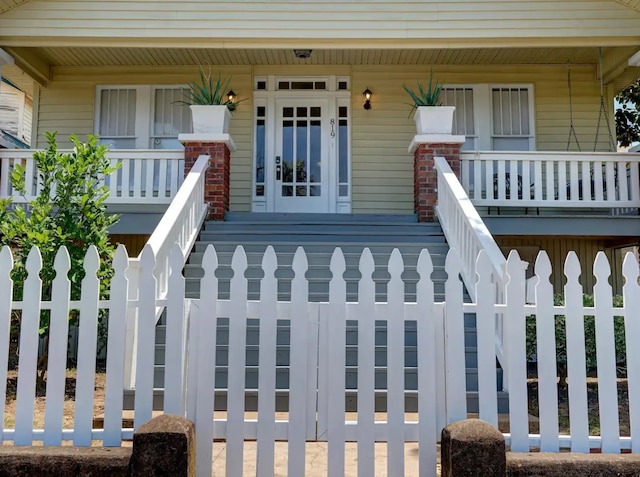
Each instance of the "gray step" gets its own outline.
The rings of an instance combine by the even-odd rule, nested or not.
[[[213,235],[231,233],[272,234],[282,235],[284,229],[290,232],[304,234],[333,235],[337,234],[350,235],[381,235],[397,233],[398,235],[405,234],[417,236],[429,236],[433,235],[442,236],[444,232],[438,227],[415,223],[410,225],[398,224],[343,223],[330,225],[321,223],[307,224],[276,223],[274,222],[257,224],[246,223],[221,222],[217,223],[207,222],[201,234],[208,235]]]
[[[328,266],[334,250],[327,248],[320,251],[314,250],[304,246],[309,266]],[[444,267],[448,248],[446,244],[432,246],[428,248],[433,265]],[[406,267],[415,267],[419,257],[424,247],[403,247],[401,253]],[[245,249],[248,265],[258,266],[262,261],[267,245]],[[224,264],[230,264],[236,245],[226,247],[216,243],[215,248],[219,263]],[[281,246],[275,246],[279,266],[291,267],[297,246],[293,246],[293,251],[283,251]],[[371,252],[377,268],[386,268],[392,250],[382,252]],[[192,265],[201,264],[206,247],[201,247],[202,243],[199,243],[197,249],[190,254],[188,263]],[[360,260],[363,249],[363,246],[356,252],[343,253],[347,266],[357,266]]]
[[[315,224],[322,223],[330,225],[340,223],[385,224],[418,224],[416,214],[341,214],[327,213],[315,214],[287,213],[259,213],[237,212],[226,212],[224,223],[236,223],[240,222],[249,223],[259,223],[257,224],[276,222],[311,224]],[[429,226],[440,226],[434,223],[423,224]],[[213,225],[221,222],[209,222],[208,225]]]
[[[405,281],[405,300],[415,301],[416,282],[420,278],[415,269],[422,249],[428,249],[433,263],[436,299],[440,301],[444,298],[444,281],[447,277],[444,267],[448,247],[439,224],[418,224],[413,216],[362,215],[337,217],[332,214],[250,214],[229,213],[226,222],[206,223],[184,269],[188,297],[199,298],[202,255],[209,244],[215,245],[220,267],[216,274],[220,281],[220,298],[228,298],[229,280],[233,274],[230,265],[234,251],[239,244],[244,246],[249,266],[244,276],[248,279],[248,299],[259,299],[260,279],[263,275],[260,265],[267,246],[272,245],[277,253],[279,266],[277,271],[279,300],[289,300],[293,257],[299,246],[303,246],[309,266],[306,276],[309,283],[309,301],[327,301],[331,274],[329,266],[334,249],[339,246],[343,251],[347,268],[343,276],[347,282],[347,300],[357,300],[357,282],[362,277],[358,269],[362,251],[366,246],[371,250],[375,264],[376,300],[385,301],[388,279],[387,262],[393,249],[398,248],[403,256],[406,269],[402,276]],[[477,412],[477,361],[475,319],[474,314],[465,314],[465,356],[467,393],[470,412]],[[259,369],[259,320],[248,320],[245,375],[248,410],[256,400]],[[287,320],[280,320],[277,335],[276,364],[276,381],[279,410],[285,410],[289,375],[289,329]],[[415,322],[406,322],[405,327],[405,392],[408,409],[416,407],[417,361]],[[228,320],[218,319],[216,365],[216,407],[221,408],[226,401],[228,353]],[[351,321],[346,328],[346,364],[345,377],[347,407],[354,406],[357,401],[357,323]],[[386,322],[376,322],[375,377],[377,408],[384,412],[386,401]],[[154,384],[158,388],[154,400],[161,400],[164,383],[164,345],[167,328],[162,323],[156,327],[156,346]],[[502,387],[502,370],[497,369],[497,387]],[[499,395],[499,408],[505,409],[505,396]]]
[[[417,412],[418,407],[417,402],[417,392],[408,390],[405,394],[405,412]],[[255,391],[245,391],[245,407],[246,411],[257,411],[258,401],[258,393]],[[288,391],[276,391],[276,411],[281,412],[288,412]],[[478,413],[479,406],[478,401],[478,393],[470,390],[467,394],[467,413]],[[353,412],[357,411],[357,392],[349,391],[345,393],[345,408],[346,412]],[[217,390],[215,393],[214,402],[215,410],[222,411],[227,409],[226,396],[227,394],[225,390]],[[375,408],[376,412],[386,412],[386,391],[376,391]],[[500,391],[497,393],[498,403],[498,413],[508,413],[508,393]],[[153,410],[163,410],[163,399],[164,393],[163,389],[154,389],[153,394]],[[124,390],[124,409],[133,409],[135,395],[135,391],[131,390]]]

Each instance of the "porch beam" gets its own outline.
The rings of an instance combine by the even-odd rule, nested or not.
[[[185,37],[91,37],[45,36],[39,37],[27,36],[23,37],[15,35],[5,36],[0,32],[0,43],[5,47],[105,47],[128,48],[199,48],[222,49],[287,49],[291,48],[310,49],[444,49],[471,48],[503,48],[606,47],[624,47],[637,48],[637,37],[585,37],[491,38],[472,37],[466,38],[392,38],[388,39],[374,38],[337,38],[333,39],[319,38],[235,38]]]
[[[51,80],[51,65],[48,63],[32,50],[25,48],[20,48],[8,47],[4,50],[14,58],[15,64],[28,75],[37,83],[42,86],[46,86]]]
[[[624,72],[629,66],[630,57],[638,50],[638,46],[628,46],[630,47],[606,49],[603,53],[602,71],[599,73],[598,78],[602,75],[605,84],[609,84]]]

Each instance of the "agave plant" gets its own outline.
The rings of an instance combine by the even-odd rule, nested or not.
[[[218,72],[217,80],[214,81],[211,71],[207,73],[200,67],[199,74],[199,81],[195,81],[188,83],[188,89],[183,94],[185,100],[177,102],[187,105],[226,105],[230,111],[234,111],[238,103],[244,101],[244,99],[239,101],[234,102],[228,99],[226,91],[232,78],[224,78],[224,80]]]
[[[418,91],[414,92],[412,89],[405,85],[403,85],[404,90],[407,92],[413,101],[412,107],[412,111],[420,106],[437,106],[441,105],[440,100],[440,96],[442,91],[443,85],[436,81],[434,84],[433,77],[433,71],[431,71],[427,88],[425,89],[421,83],[417,81]]]

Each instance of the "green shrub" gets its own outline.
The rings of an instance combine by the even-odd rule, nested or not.
[[[42,151],[36,151],[33,156],[38,171],[41,188],[36,198],[26,206],[12,204],[11,198],[0,200],[0,246],[7,245],[11,247],[14,257],[14,268],[11,275],[14,282],[14,299],[22,300],[24,282],[27,277],[26,261],[31,248],[37,245],[42,257],[42,268],[40,273],[43,283],[42,299],[51,300],[52,283],[55,276],[54,261],[60,247],[66,247],[69,253],[71,265],[68,277],[71,283],[71,300],[79,300],[81,291],[81,284],[84,274],[84,257],[90,245],[96,246],[101,262],[97,274],[100,281],[101,298],[108,298],[110,280],[113,273],[111,264],[114,248],[109,239],[108,228],[118,221],[118,216],[107,214],[105,202],[109,195],[109,190],[104,184],[103,179],[118,168],[112,167],[107,156],[108,148],[98,143],[97,136],[90,136],[85,144],[75,136],[69,137],[74,147],[72,153],[63,153],[59,151],[55,133],[46,133],[48,147]],[[42,310],[40,317],[40,334],[45,340],[45,351],[38,364],[40,382],[45,379],[50,310]],[[25,197],[33,179],[25,177],[25,168],[17,163],[12,170],[10,180],[14,190]],[[106,333],[106,310],[100,310],[99,332],[102,336]],[[14,334],[19,326],[21,315],[19,311],[13,311]],[[78,310],[72,310],[69,317],[71,323],[76,324],[79,317]]]
[[[595,321],[595,316],[584,316],[586,362],[587,371],[593,371],[597,368]],[[566,367],[567,360],[565,315],[556,315],[555,320],[556,354],[556,359],[560,368]],[[624,325],[624,317],[615,315],[614,320],[616,359],[619,367],[626,367],[626,349]],[[527,359],[531,362],[537,361],[536,337],[536,325],[535,314],[526,318],[526,326]],[[593,295],[583,294],[583,306],[593,306],[594,302]],[[621,307],[623,303],[623,297],[616,294],[613,298],[613,307]],[[564,305],[564,296],[557,293],[554,297],[554,304],[558,306]]]

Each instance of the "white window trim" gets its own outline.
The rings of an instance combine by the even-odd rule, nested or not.
[[[153,132],[153,120],[155,113],[155,107],[154,94],[157,89],[188,88],[187,84],[111,84],[107,85],[97,85],[95,96],[94,129],[94,134],[99,135],[101,111],[102,106],[101,101],[101,92],[105,90],[124,89],[136,89],[136,111],[135,124],[134,128],[135,132],[135,136],[113,136],[113,138],[131,138],[135,139],[135,149],[153,149],[151,138],[154,137]],[[174,137],[172,136],[156,136],[158,137]]]
[[[328,182],[332,207],[335,203],[335,213],[350,213],[352,202],[352,166],[351,133],[352,129],[351,114],[351,82],[349,77],[332,75],[326,76],[280,76],[271,75],[254,77],[253,108],[260,106],[266,107],[265,126],[265,192],[264,196],[256,196],[256,128],[257,124],[255,110],[252,118],[253,128],[251,184],[252,212],[273,212],[275,205],[275,190],[271,186],[269,178],[275,175],[273,162],[267,159],[275,154],[275,127],[276,115],[275,106],[276,98],[293,98],[302,100],[321,97],[330,99],[329,110],[329,117],[333,118],[338,121],[338,107],[342,105],[348,107],[349,140],[349,163],[348,167],[349,195],[345,197],[339,197],[337,140],[329,152],[330,156],[329,162],[333,164],[335,169]],[[294,81],[292,80],[309,81],[325,81],[328,89],[322,90],[277,90],[278,81]],[[337,90],[339,81],[347,81],[348,90]],[[256,90],[258,81],[266,81],[267,88],[263,90]]]
[[[489,151],[493,150],[493,137],[503,137],[493,135],[494,127],[493,121],[492,96],[491,92],[493,88],[519,88],[528,90],[530,135],[524,136],[512,136],[515,137],[529,137],[529,151],[536,151],[535,106],[535,96],[534,85],[531,83],[477,83],[473,84],[455,83],[448,84],[443,84],[443,88],[465,88],[473,90],[474,117],[474,127],[476,142],[476,150],[481,151]]]
[[[492,96],[491,92],[493,88],[511,88],[526,89],[528,90],[529,114],[529,135],[523,135],[501,136],[494,135],[493,113],[493,109],[490,109],[491,129],[490,133],[491,137],[490,149],[494,149],[492,147],[493,138],[498,137],[510,137],[529,138],[529,151],[533,151],[536,150],[535,112],[534,89],[534,85],[530,83],[525,84],[511,83],[493,83],[488,85],[489,102]]]

